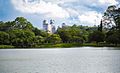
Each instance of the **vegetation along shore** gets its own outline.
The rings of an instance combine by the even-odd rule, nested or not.
[[[120,47],[120,8],[117,7],[113,5],[114,6],[109,6],[105,13],[104,11],[103,17],[100,22],[99,26],[84,26],[76,24],[75,24],[71,26],[58,27],[56,31],[52,34],[45,31],[41,29],[39,29],[33,26],[28,20],[23,17],[18,17],[13,21],[8,21],[6,22],[0,21],[0,48],[41,48],[66,47],[77,47],[86,46],[103,47],[101,46],[107,47],[111,46],[116,47]],[[114,25],[112,24],[114,21]]]

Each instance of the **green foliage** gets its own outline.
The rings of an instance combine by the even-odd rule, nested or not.
[[[112,21],[113,21],[115,25],[110,28],[110,30],[108,30],[107,34],[106,32],[106,42],[109,43],[116,44],[120,44],[120,8],[114,5],[110,6],[109,6],[104,14],[104,20],[106,20],[111,21],[109,23],[107,22],[106,21],[107,25],[110,25]]]
[[[34,32],[36,36],[38,36],[47,37],[49,34],[47,32],[40,30],[36,28],[35,27],[32,31]]]
[[[63,43],[53,44],[47,43],[49,44],[43,44],[36,47],[39,48],[63,48],[76,47],[81,47],[82,45],[83,44],[75,43]]]
[[[12,45],[16,47],[36,47],[34,46],[42,43],[44,43],[45,39],[45,38],[42,37],[47,37],[47,35],[50,35],[45,32],[43,32],[43,31],[33,27],[32,24],[23,17],[17,17],[14,21],[2,22],[1,20],[0,25],[0,44],[5,45]]]
[[[71,37],[70,33],[68,33],[70,32],[64,29],[60,29],[62,28],[58,29],[58,33],[60,36],[60,37],[64,43],[66,42],[70,42],[69,41]]]
[[[32,30],[33,27],[31,23],[27,21],[28,20],[23,17],[17,17],[14,22],[15,24],[15,26],[13,27],[20,29],[27,29],[25,30],[29,29],[27,30]]]
[[[89,33],[89,30],[85,30],[89,28],[88,27],[82,26],[72,25],[74,26],[70,26],[62,28],[58,28],[57,32],[60,36],[64,44],[65,43],[76,43],[74,42],[80,43],[84,43],[82,42],[87,41],[87,37]]]
[[[63,48],[76,47],[81,47],[82,45],[83,44],[75,43],[59,43],[61,44],[56,44],[52,46],[54,47]]]
[[[7,49],[14,48],[16,47],[9,45],[0,45],[0,49],[9,48]]]
[[[17,30],[17,29],[16,30],[11,30],[11,31],[9,31],[9,34],[11,38],[11,42],[14,46],[18,46],[18,47],[29,47],[29,45],[31,45],[31,44],[29,44],[29,42],[33,42],[33,41],[30,41],[31,38],[35,37],[35,34],[32,32],[27,30]],[[29,44],[29,45],[28,44]]]
[[[113,34],[109,36],[106,40],[106,42],[110,43],[115,44],[119,43],[120,39],[118,35],[117,34]]]
[[[89,42],[93,42],[93,41],[97,43],[99,42],[103,42],[105,38],[105,34],[103,32],[99,31],[94,31],[93,33],[89,34]]]
[[[66,26],[61,28],[59,27],[56,32],[56,34],[50,34],[42,30],[40,30],[37,28],[33,27],[33,25],[23,17],[18,17],[13,21],[4,22],[0,21],[0,47],[12,47],[23,48],[43,47],[41,48],[48,47],[68,47],[91,46],[99,46],[99,44],[104,42],[104,44],[103,45],[107,43],[119,45],[120,43],[120,14],[119,9],[115,10],[117,9],[114,10],[114,6],[112,11],[114,12],[113,14],[109,8],[105,14],[107,18],[108,17],[109,17],[114,19],[115,25],[116,26],[112,26],[112,28],[106,31],[102,31],[103,28],[101,27],[103,26],[102,21],[99,27],[99,28],[95,26],[91,27],[85,26],[78,26],[74,24],[73,26]],[[109,16],[110,11],[113,15],[114,14],[112,18],[110,14]],[[87,42],[97,42],[95,43],[85,43]],[[10,45],[12,46],[9,46]]]
[[[75,43],[83,43],[84,41],[85,40],[81,37],[77,36],[73,36],[70,40],[70,42]]]
[[[9,34],[5,32],[0,31],[0,45],[6,44],[5,45],[9,44]]]
[[[46,38],[46,42],[56,44],[56,43],[60,43],[61,41],[61,40],[60,36],[56,34],[52,34],[52,35]]]
[[[113,31],[109,31],[106,36],[106,42],[109,43],[116,44],[116,45],[120,43],[120,32]]]
[[[7,31],[15,29],[28,30],[32,30],[33,28],[32,24],[28,21],[26,21],[28,20],[23,17],[17,17],[14,21],[10,21],[6,22],[5,23],[1,21],[0,24],[0,31]]]
[[[111,6],[108,6],[108,8],[107,8],[106,12],[104,13],[104,16],[103,16],[103,21],[105,20],[106,22],[104,22],[104,24],[107,24],[107,25],[114,24],[112,22],[114,22],[115,25],[114,26],[112,25],[111,30],[119,30],[120,33],[120,8],[114,5]],[[107,21],[106,20],[107,20]]]
[[[99,46],[95,43],[85,43],[81,45],[84,46],[89,46],[95,47]]]

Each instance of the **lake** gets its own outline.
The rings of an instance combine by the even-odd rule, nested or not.
[[[79,48],[67,48],[49,49],[1,49],[0,52],[0,73],[120,73],[120,50],[107,50],[110,49],[115,49],[111,47],[112,48],[102,47],[104,48],[86,47],[81,47]]]

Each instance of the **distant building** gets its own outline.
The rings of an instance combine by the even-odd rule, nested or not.
[[[43,28],[46,32],[51,33],[55,33],[56,29],[54,25],[54,20],[50,20],[50,23],[48,23],[45,19],[43,22]]]
[[[67,25],[64,23],[62,23],[62,28],[66,27]]]
[[[43,23],[43,28],[46,32],[48,29],[48,24],[46,20],[44,20]]]
[[[52,33],[55,33],[56,31],[56,29],[54,25],[52,28]]]

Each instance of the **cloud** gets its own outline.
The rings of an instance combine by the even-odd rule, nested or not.
[[[82,5],[93,6],[101,6],[104,7],[102,6],[114,5],[118,4],[118,1],[116,0],[83,0],[85,1],[81,0],[78,2],[81,2]]]
[[[42,0],[12,0],[12,3],[16,9],[24,13],[28,13],[39,14],[43,14],[47,17],[52,17],[55,18],[53,17],[60,18],[68,18],[69,17],[69,13],[64,9],[56,4],[54,4],[50,2],[46,2]]]
[[[90,26],[92,25],[90,24],[95,25],[99,25],[100,23],[101,17],[102,19],[102,14],[100,13],[98,13],[94,11],[91,11],[87,12],[79,16],[79,20],[81,24],[85,24],[86,26],[86,24]]]
[[[57,4],[63,4],[68,3],[77,2],[79,0],[45,0],[43,1],[50,2]]]
[[[114,5],[118,4],[118,1],[114,0],[11,0],[13,5],[15,8],[17,10],[23,13],[30,14],[38,14],[40,16],[44,16],[42,17],[47,19],[50,18],[55,18],[56,22],[57,20],[59,21],[63,20],[69,23],[69,22],[74,23],[74,22],[77,23],[89,25],[91,26],[92,25],[96,25],[94,24],[98,25],[99,24],[102,17],[102,13],[99,12],[104,12],[106,8],[110,5]]]
[[[107,5],[107,4],[110,5],[115,5],[119,3],[115,0],[98,0],[100,4]]]
[[[77,17],[79,14],[80,13],[76,10],[71,8],[66,8],[67,12],[69,13],[70,17]]]

